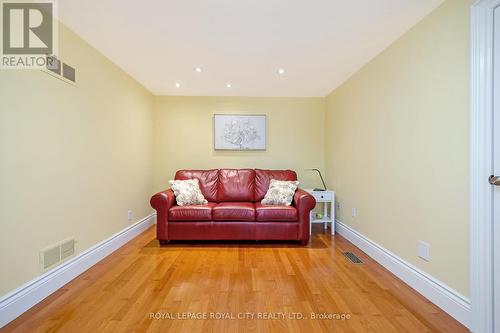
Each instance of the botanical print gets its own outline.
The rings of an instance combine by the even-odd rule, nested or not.
[[[228,143],[239,146],[239,149],[250,149],[250,147],[256,140],[260,139],[256,128],[249,119],[237,119],[239,120],[234,120],[225,124],[225,127],[223,139]]]
[[[215,136],[214,141],[215,145],[215,149],[238,150],[256,150],[265,149],[265,139],[266,131],[265,116],[261,115],[214,115],[214,126]]]

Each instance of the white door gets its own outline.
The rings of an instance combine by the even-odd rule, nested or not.
[[[494,55],[493,59],[494,69],[494,97],[493,101],[494,109],[493,129],[494,137],[494,149],[493,168],[495,176],[500,176],[500,7],[495,8],[494,41]],[[493,229],[494,259],[493,264],[494,268],[494,283],[493,287],[494,293],[494,333],[500,333],[500,185],[493,186],[493,202],[494,210]],[[491,180],[491,182],[496,180],[496,184],[500,184],[500,178]]]

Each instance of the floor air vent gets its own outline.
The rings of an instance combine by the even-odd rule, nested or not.
[[[350,252],[342,252],[343,255],[350,261],[355,264],[363,264],[363,263],[354,253]]]

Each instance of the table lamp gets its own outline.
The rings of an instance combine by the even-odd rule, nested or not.
[[[322,175],[319,169],[312,168],[314,169],[304,169],[307,171],[316,171],[319,175],[320,177],[324,188],[323,189],[319,188],[314,188],[313,191],[326,191],[327,188],[322,176]]]

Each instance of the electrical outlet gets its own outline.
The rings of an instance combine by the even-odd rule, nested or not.
[[[430,261],[430,245],[427,243],[423,241],[419,240],[418,242],[417,251],[417,256],[426,261]]]
[[[351,213],[352,217],[356,217],[357,215],[357,208],[352,208],[352,209]]]
[[[132,210],[128,210],[127,215],[128,221],[131,221],[133,217]]]

